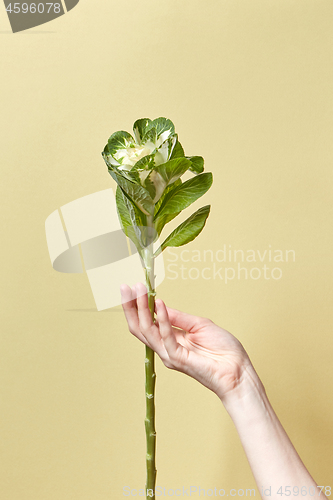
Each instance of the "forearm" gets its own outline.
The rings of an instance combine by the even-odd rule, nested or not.
[[[252,366],[247,369],[243,380],[238,388],[221,398],[236,427],[260,493],[263,499],[274,500],[282,500],[281,490],[285,494],[285,487],[290,487],[291,495],[299,488],[299,496],[305,499],[317,498],[320,492],[316,483],[307,470],[287,435],[268,400],[264,388]],[[325,499],[325,495],[321,492],[320,499]],[[280,494],[277,493],[280,488]]]

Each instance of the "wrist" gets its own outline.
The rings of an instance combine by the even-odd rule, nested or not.
[[[237,421],[245,416],[251,420],[251,417],[255,419],[258,417],[258,413],[268,413],[270,405],[268,401],[264,386],[249,359],[243,370],[238,384],[231,390],[221,396],[220,398],[227,412],[235,423]]]
[[[293,484],[299,487],[316,487],[315,483],[301,460],[268,400],[264,387],[250,362],[242,375],[239,383],[234,390],[230,391],[220,398],[231,418],[236,428],[248,460],[259,490],[266,484],[277,492],[279,487],[283,484]],[[278,498],[279,493],[275,493],[271,499]]]

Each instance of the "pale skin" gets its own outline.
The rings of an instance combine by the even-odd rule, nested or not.
[[[295,498],[306,499],[320,498],[326,500],[325,489],[321,490],[304,465],[277,417],[268,399],[263,385],[241,343],[229,332],[218,326],[209,319],[192,315],[167,307],[161,299],[156,299],[155,304],[156,319],[154,324],[149,310],[146,289],[143,284],[139,283],[132,288],[126,285],[121,287],[123,309],[127,320],[130,332],[142,342],[156,352],[166,367],[187,374],[215,393],[220,399],[235,425],[261,496],[265,500],[280,500],[288,496]],[[277,493],[282,486],[283,495]],[[299,493],[295,495],[298,487]]]

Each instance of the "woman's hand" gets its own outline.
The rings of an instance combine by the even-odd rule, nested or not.
[[[214,324],[211,320],[191,315],[166,307],[161,299],[155,301],[157,317],[154,324],[149,310],[146,289],[141,283],[132,289],[125,284],[121,288],[124,310],[131,333],[156,352],[167,367],[186,373],[217,394],[224,404],[236,427],[258,487],[259,491],[270,491],[262,494],[263,500],[279,500],[281,485],[293,485],[306,490],[308,494],[303,498],[313,498],[310,493],[314,490],[315,498],[319,497],[317,485],[305,467],[289,439],[269,402],[262,384],[240,342],[230,333]],[[320,498],[327,499],[322,494]]]
[[[153,322],[148,305],[147,290],[143,284],[139,283],[131,289],[128,285],[122,285],[121,290],[123,307],[128,324],[131,333],[157,353],[166,367],[180,371],[194,378],[218,395],[222,400],[226,395],[235,391],[254,369],[241,343],[231,334],[218,326],[208,319],[187,314],[177,310],[166,307],[162,300],[158,299],[155,301],[156,323]]]

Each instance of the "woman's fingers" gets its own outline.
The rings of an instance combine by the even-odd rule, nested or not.
[[[137,294],[137,302],[139,322],[140,330],[141,332],[148,342],[150,347],[157,353],[163,362],[164,362],[168,359],[168,355],[161,337],[160,333],[159,328],[153,321],[149,307],[148,300],[147,291],[146,287],[142,283],[138,283],[135,287]]]
[[[171,323],[179,327],[186,326],[189,331],[196,324],[195,320],[202,319],[181,312],[173,309],[167,309],[163,301],[159,300],[155,301],[155,308],[157,313],[156,324],[153,321],[149,307],[146,287],[140,282],[131,289],[128,285],[121,285],[122,305],[128,324],[130,332],[134,335],[146,345],[153,349],[159,356],[165,365],[170,368],[180,369],[185,372],[185,362],[189,352],[177,341],[177,337]],[[168,313],[171,310],[171,322]]]
[[[147,345],[149,345],[140,330],[138,314],[136,299],[136,294],[134,289],[132,290],[128,285],[124,284],[120,286],[122,301],[122,305],[128,325],[130,332],[134,335],[140,340]]]
[[[155,300],[156,316],[156,322],[153,321],[149,307],[146,287],[140,283],[131,289],[128,285],[121,285],[122,303],[129,328],[132,334],[157,353],[166,367],[180,371],[198,380],[211,389],[211,374],[207,366],[207,357],[200,354],[193,346],[190,339],[191,335],[186,335],[186,331],[194,333],[211,322],[207,319],[187,314],[177,310],[166,307],[163,301],[159,299]],[[211,359],[210,363],[217,363]]]
[[[167,309],[165,305],[162,300],[158,299],[156,302],[157,317],[158,321],[160,334],[167,353],[170,361],[164,362],[165,365],[170,368],[182,369],[184,372],[184,361],[187,357],[187,351],[182,345],[177,342],[171,323],[169,318]]]
[[[158,327],[154,324],[149,307],[148,303],[147,288],[141,283],[139,283],[134,286],[132,290],[124,284],[121,288],[121,291],[124,295],[124,299],[128,301],[122,305],[129,325],[130,331],[138,338],[157,353],[163,361],[168,358],[168,356],[161,338]],[[129,290],[131,290],[131,297],[129,294]]]
[[[147,291],[146,287],[141,283],[136,283],[135,288],[137,295],[137,302],[139,321],[140,326],[142,333],[147,331],[152,328],[154,324],[152,318],[151,313],[149,309]]]
[[[120,287],[122,301],[122,305],[130,330],[138,328],[139,323],[138,320],[138,314],[136,304],[136,298],[131,288],[128,285],[124,284]]]
[[[196,316],[188,314],[178,310],[166,307],[171,324],[176,327],[180,328],[188,332],[196,331],[200,327],[209,322],[210,320]]]

